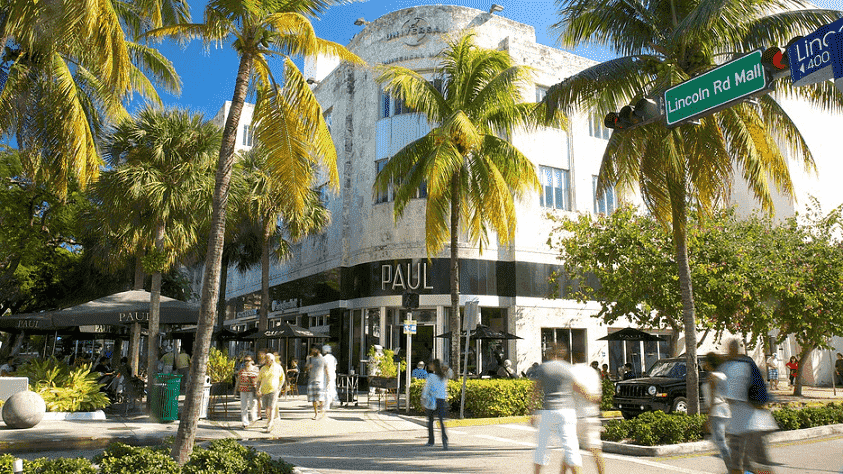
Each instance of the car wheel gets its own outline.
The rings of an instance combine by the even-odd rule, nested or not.
[[[688,405],[686,397],[678,397],[674,399],[672,406],[671,413],[681,413],[688,414]]]
[[[621,411],[621,413],[624,419],[629,420],[634,418],[638,415],[636,413],[632,412],[625,411]]]

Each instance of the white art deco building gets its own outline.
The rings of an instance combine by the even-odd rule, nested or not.
[[[428,261],[425,253],[424,190],[407,207],[403,218],[394,222],[391,192],[373,193],[376,172],[401,148],[431,130],[425,118],[382,92],[376,81],[378,65],[402,65],[434,78],[436,57],[447,41],[472,28],[478,45],[507,51],[517,63],[533,68],[535,82],[521,90],[525,102],[540,99],[549,86],[594,63],[589,59],[536,43],[535,28],[484,11],[458,6],[435,5],[402,9],[367,23],[346,47],[369,63],[367,67],[322,62],[306,67],[332,133],[338,154],[339,192],[325,197],[333,218],[327,230],[297,245],[290,260],[275,263],[270,271],[271,322],[288,321],[316,331],[331,340],[341,373],[352,369],[364,375],[366,352],[374,343],[389,348],[407,347],[401,326],[408,315],[402,307],[402,295],[409,291],[419,293],[419,308],[411,313],[419,327],[412,343],[412,361],[433,357],[448,360],[447,339],[434,337],[447,332],[450,300],[448,248]],[[518,221],[514,240],[506,246],[498,246],[493,236],[483,253],[461,236],[460,243],[460,302],[479,299],[482,324],[517,335],[517,340],[484,342],[479,348],[480,370],[487,371],[494,351],[501,351],[520,372],[541,361],[547,341],[563,340],[589,360],[609,364],[614,371],[626,361],[639,361],[643,350],[645,367],[670,353],[669,342],[631,343],[598,341],[600,337],[628,326],[623,321],[610,328],[593,317],[599,310],[598,303],[580,304],[559,294],[552,300],[548,276],[562,267],[547,243],[553,223],[546,215],[609,212],[618,204],[613,192],[596,200],[596,178],[609,131],[602,127],[602,117],[575,116],[568,131],[552,128],[515,134],[511,141],[534,162],[543,190],[516,203]],[[255,327],[260,295],[260,269],[243,274],[230,269],[227,284],[227,324],[238,328]],[[238,135],[238,146],[251,146],[249,110],[245,108]],[[221,122],[227,112],[227,103],[216,117]],[[296,357],[305,357],[301,346],[294,349]]]

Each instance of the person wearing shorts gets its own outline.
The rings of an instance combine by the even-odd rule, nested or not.
[[[602,454],[602,443],[600,439],[601,424],[599,419],[600,413],[599,405],[587,399],[582,394],[574,392],[573,397],[577,418],[576,432],[580,449],[587,450],[593,454],[598,474],[603,474],[605,470],[605,464]],[[582,385],[586,392],[594,397],[602,397],[602,387],[599,370],[594,370],[594,363],[590,366],[586,365],[584,354],[577,354],[573,368],[575,381]]]
[[[320,351],[320,346],[313,344],[307,361],[306,368],[309,374],[309,379],[307,389],[307,401],[313,404],[314,413],[313,420],[321,419],[324,415],[325,385],[327,378],[327,365]]]
[[[276,362],[274,354],[268,352],[265,356],[266,363],[260,370],[258,378],[259,387],[261,395],[261,405],[264,409],[268,422],[265,432],[271,432],[277,419],[277,401],[279,392],[284,375],[282,367]]]

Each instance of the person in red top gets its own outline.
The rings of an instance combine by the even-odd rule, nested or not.
[[[785,364],[789,371],[789,385],[794,386],[797,375],[798,369],[798,362],[796,356],[791,356],[789,362]]]
[[[235,391],[239,392],[241,408],[241,420],[244,430],[258,419],[256,390],[257,386],[257,381],[259,373],[257,367],[251,357],[247,355],[244,366],[238,373],[237,380],[235,386]]]

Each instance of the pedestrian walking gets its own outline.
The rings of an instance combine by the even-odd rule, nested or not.
[[[771,474],[771,461],[768,455],[763,436],[779,428],[770,412],[760,407],[760,403],[768,399],[766,387],[760,371],[752,359],[739,353],[741,343],[736,339],[729,341],[727,361],[720,365],[720,370],[726,377],[726,389],[723,395],[729,406],[731,417],[726,429],[729,453],[728,469],[730,474],[743,474],[746,470],[759,474]]]
[[[768,380],[770,385],[770,390],[778,390],[779,366],[780,361],[776,352],[774,352],[767,358],[766,363],[768,376]]]
[[[705,357],[704,364],[704,369],[708,372],[707,379],[702,387],[703,397],[708,409],[708,415],[707,422],[712,436],[712,440],[719,450],[722,459],[728,468],[730,456],[726,438],[726,428],[731,417],[728,403],[724,397],[726,389],[726,375],[718,370],[723,361],[722,356],[710,351]]]
[[[581,473],[582,459],[580,454],[576,431],[576,414],[573,396],[575,391],[591,402],[598,403],[600,398],[591,396],[580,383],[576,381],[572,365],[566,361],[567,355],[567,346],[563,343],[549,343],[546,355],[548,360],[537,368],[537,381],[533,395],[535,403],[543,397],[542,409],[532,419],[533,425],[538,424],[537,447],[534,455],[535,473],[539,474],[543,466],[549,463],[547,449],[550,435],[552,431],[560,438],[563,455],[561,473],[565,474],[569,470],[575,474]]]
[[[333,404],[338,401],[336,381],[336,370],[338,362],[332,353],[332,349],[330,345],[324,345],[322,348],[323,358],[325,362],[326,369],[325,370],[326,376],[324,404],[325,410],[330,410]]]
[[[173,372],[175,357],[171,348],[166,348],[164,354],[159,361],[158,368],[161,373],[165,374],[169,374]]]
[[[425,379],[425,384],[422,391],[421,397],[422,403],[426,411],[428,419],[428,439],[427,446],[433,446],[435,443],[433,426],[434,420],[434,415],[438,416],[441,432],[441,437],[444,451],[448,449],[448,439],[443,419],[447,416],[448,408],[447,383],[447,377],[438,359],[433,359],[428,366],[429,373]]]
[[[175,357],[174,366],[177,374],[181,375],[180,388],[181,393],[185,392],[188,382],[190,360],[190,356],[185,351],[183,347],[179,350],[179,354]]]
[[[576,424],[577,437],[580,449],[588,450],[594,458],[598,474],[603,474],[605,470],[605,463],[602,453],[602,444],[600,437],[601,423],[599,419],[600,413],[599,404],[594,402],[575,391],[573,397],[577,417]],[[586,360],[584,354],[579,354],[575,357],[574,374],[574,380],[582,386],[588,394],[599,399],[602,395],[601,377],[599,368],[595,368],[596,361],[591,366],[585,365]]]
[[[319,346],[315,344],[311,346],[311,351],[306,363],[306,369],[309,375],[307,394],[308,402],[312,403],[314,412],[313,420],[321,419],[324,415],[324,410],[325,382],[327,378],[327,370],[324,358],[321,354]]]
[[[244,361],[244,365],[237,374],[237,379],[235,385],[235,390],[240,396],[241,419],[244,430],[258,420],[257,400],[258,380],[259,372],[251,356],[247,356]]]
[[[271,432],[277,419],[277,402],[281,384],[284,376],[284,372],[280,365],[277,363],[273,354],[267,353],[265,357],[266,364],[260,369],[258,378],[259,388],[261,396],[261,405],[265,411],[265,415],[268,421],[266,429],[266,432]]]
[[[786,366],[789,372],[789,385],[791,386],[795,385],[798,372],[798,368],[799,366],[797,358],[795,356],[791,356]]]
[[[428,376],[428,372],[425,368],[425,362],[420,360],[417,364],[416,368],[412,370],[411,375],[411,379],[419,379],[424,380]]]

